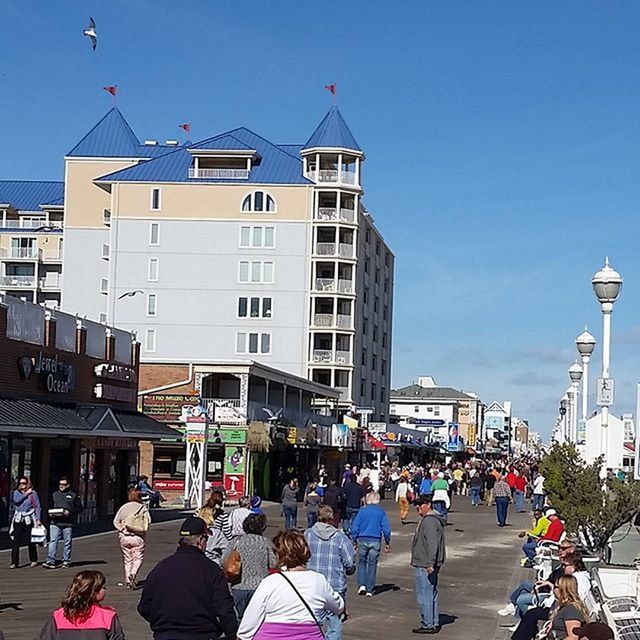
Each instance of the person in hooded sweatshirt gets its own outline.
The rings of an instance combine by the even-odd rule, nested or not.
[[[416,501],[415,505],[421,518],[413,538],[411,556],[411,565],[414,569],[415,575],[415,587],[416,599],[420,610],[421,626],[411,631],[417,634],[434,634],[440,631],[438,603],[438,578],[440,570],[445,561],[445,519],[433,508],[430,496],[420,496]]]
[[[311,557],[307,564],[307,568],[322,574],[326,577],[329,584],[346,602],[347,576],[353,574],[356,568],[354,548],[352,543],[347,536],[333,525],[334,515],[332,508],[324,504],[319,510],[317,522],[304,533],[311,552]],[[327,627],[325,635],[326,640],[342,640],[342,616],[329,612],[326,618]]]

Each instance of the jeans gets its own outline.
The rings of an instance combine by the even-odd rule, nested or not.
[[[522,598],[523,600],[526,596],[530,596],[533,600],[533,594],[534,584],[529,581],[522,581],[518,586],[510,595],[509,598],[510,602],[516,607],[517,611],[520,616],[524,615],[524,612],[520,613],[520,603]],[[526,611],[526,608],[523,610]]]
[[[480,502],[480,486],[473,485],[470,487],[471,503],[474,507],[481,503]]]
[[[327,610],[324,620],[325,625],[326,623],[325,640],[342,640],[343,624],[341,616],[328,611]],[[338,593],[347,601],[346,600],[346,590]]]
[[[437,583],[438,585],[438,569],[436,568],[429,574],[425,568],[415,567],[415,589],[417,602],[420,609],[421,625],[424,628],[434,628],[439,627],[438,594]]]
[[[292,507],[288,506],[283,506],[284,526],[286,531],[287,530],[297,527],[297,506]]]
[[[433,503],[433,507],[443,518],[446,524],[447,521],[448,515],[448,514],[446,506],[444,501],[437,501]]]
[[[536,509],[543,510],[544,506],[545,498],[544,494],[533,494],[533,499],[532,503],[533,509]]]
[[[541,607],[537,607],[527,611],[513,635],[511,636],[512,640],[530,640],[535,637],[538,632],[538,625],[539,621],[546,621],[549,617],[550,609]]]
[[[515,490],[514,495],[515,504],[515,508],[516,512],[520,512],[523,510],[524,492],[519,490]]]
[[[531,560],[534,560],[536,552],[537,544],[537,540],[529,538],[522,546],[523,551],[526,557]]]
[[[61,538],[63,539],[63,562],[67,563],[71,563],[72,541],[72,526],[61,526],[51,523],[50,526],[50,541],[48,547],[47,563],[55,564],[58,545]]]
[[[506,525],[507,517],[509,502],[509,498],[505,497],[495,497],[496,508],[497,512],[497,518],[499,526],[503,527]]]
[[[374,593],[378,561],[381,550],[381,542],[378,540],[358,540],[358,563],[357,578],[359,586],[364,586],[367,593]]]
[[[346,535],[350,536],[353,523],[356,516],[359,511],[359,508],[346,508],[346,517],[343,523],[343,530]]]
[[[318,515],[317,512],[308,512],[307,515],[307,527],[310,528],[314,526],[316,524]]]
[[[248,605],[252,597],[256,590],[232,589],[232,594],[234,601],[237,614],[238,620],[241,620]]]

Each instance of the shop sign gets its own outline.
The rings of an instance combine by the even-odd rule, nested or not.
[[[199,405],[191,407],[186,418],[186,428],[185,433],[187,444],[201,444],[207,442],[207,414],[205,409]]]
[[[345,423],[332,425],[331,444],[334,447],[350,447],[352,444],[352,440],[353,434],[349,427]]]
[[[145,395],[143,398],[142,407],[143,413],[156,420],[167,423],[171,423],[186,422],[186,417],[192,407],[199,405],[200,401],[198,395]]]
[[[417,425],[422,426],[431,426],[436,427],[445,426],[445,420],[439,419],[411,419],[407,422]]]
[[[468,445],[473,446],[475,445],[476,441],[476,427],[475,423],[470,423],[468,426],[467,435],[467,439]]]
[[[246,444],[247,440],[247,429],[213,429],[212,432],[210,428],[209,439],[209,444]]]
[[[112,449],[137,449],[138,443],[135,439],[120,437],[105,437],[101,436],[96,438],[94,448],[101,449],[107,448]]]
[[[236,407],[229,403],[225,403],[224,401],[217,401],[218,403],[209,402],[208,407],[209,416],[212,421],[218,424],[245,425],[247,421],[246,418],[242,413],[239,407]]]
[[[370,434],[374,435],[378,435],[386,433],[387,429],[387,423],[383,422],[368,422],[367,428]]]
[[[236,500],[245,493],[246,455],[247,447],[237,446],[225,446],[224,467],[223,466],[224,476],[224,486],[227,494],[227,498],[231,500]]]
[[[460,451],[459,423],[450,422],[449,425],[448,436],[447,449],[450,451]]]
[[[136,370],[132,367],[120,365],[112,363],[102,363],[94,367],[95,374],[99,377],[124,382],[134,382],[136,379]]]
[[[176,479],[154,479],[153,485],[154,489],[160,490],[173,491],[179,491],[183,492],[185,485],[184,480]]]
[[[287,442],[291,444],[296,444],[297,440],[297,435],[298,431],[296,427],[290,427],[288,430],[287,438]]]
[[[58,355],[52,356],[48,356],[40,352],[35,358],[27,356],[21,357],[18,361],[18,368],[21,379],[28,382],[33,373],[40,375],[42,387],[46,392],[57,394],[67,394],[75,389],[75,370],[73,365],[59,359]]]
[[[132,388],[119,387],[114,385],[101,383],[94,386],[94,395],[98,398],[102,399],[128,403],[135,403],[137,399],[137,393],[136,389]]]

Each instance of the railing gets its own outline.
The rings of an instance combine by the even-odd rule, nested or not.
[[[52,289],[60,289],[61,281],[60,274],[56,273],[40,279],[39,284],[40,288],[49,290]]]
[[[354,244],[340,243],[338,247],[338,252],[341,257],[352,258],[354,257]]]
[[[49,230],[63,229],[63,221],[50,221],[48,222],[44,219],[8,219],[3,221],[0,217],[0,228],[11,229],[19,229],[32,230],[36,229]]]
[[[36,280],[35,276],[31,275],[9,275],[5,276],[0,276],[0,286],[7,288],[13,288],[34,287]]]
[[[337,327],[343,329],[350,329],[352,326],[352,316],[348,315],[344,315],[338,314],[337,317]]]
[[[306,426],[310,422],[321,425],[331,426],[337,420],[331,416],[323,416],[304,409],[285,407],[279,405],[269,404],[251,399],[248,403],[248,416],[249,420],[262,421],[267,421],[270,416],[263,408],[267,408],[274,416],[280,412],[281,417],[291,422],[297,427],[301,428]],[[315,402],[319,403],[323,401],[321,398],[317,397]]]
[[[317,255],[321,255],[330,256],[335,255],[336,251],[336,243],[324,243],[320,242],[316,244],[316,251],[315,251]]]
[[[341,400],[346,400],[350,398],[350,394],[349,389],[348,387],[344,387],[336,386],[335,389],[341,393]]]
[[[313,321],[313,325],[317,327],[329,327],[333,326],[333,314],[314,314]]]
[[[334,207],[321,207],[317,210],[316,217],[317,220],[326,221],[334,221],[354,223],[355,219],[355,211],[352,209],[342,208],[338,210]]]
[[[312,362],[316,364],[330,364],[333,360],[333,350],[326,350],[314,349],[312,355]]]
[[[341,208],[340,211],[340,220],[343,221],[353,223],[355,222],[355,209]]]
[[[351,355],[349,351],[340,350],[336,350],[335,355],[335,362],[338,364],[342,364],[346,365],[351,363]]]
[[[62,249],[55,251],[49,251],[51,252],[43,251],[41,258],[43,262],[60,262],[63,258],[63,254]]]
[[[352,294],[354,293],[354,289],[352,280],[338,279],[338,293]]]
[[[243,413],[240,399],[232,398],[202,398],[202,405],[207,408],[210,419],[217,424],[226,424],[237,425],[246,424],[247,417]]]
[[[5,249],[0,249],[0,257],[6,257],[12,259],[29,259],[34,260],[39,257],[39,250],[35,247],[11,247],[9,250]]]
[[[248,179],[250,174],[250,170],[244,169],[207,168],[189,168],[189,178],[218,179]]]
[[[311,180],[317,183],[333,183],[356,184],[356,175],[354,172],[346,171],[340,171],[336,169],[321,169],[318,171],[307,172],[306,177]]]
[[[323,292],[336,292],[336,280],[332,278],[316,278],[315,283],[315,290]]]

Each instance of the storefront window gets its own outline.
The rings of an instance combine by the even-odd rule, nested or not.
[[[96,459],[95,450],[89,449],[84,447],[81,449],[80,476],[79,493],[85,507],[84,511],[80,514],[79,519],[82,522],[92,522],[97,520],[97,488]]]
[[[9,520],[9,497],[11,488],[10,465],[10,443],[8,437],[0,437],[0,530],[7,529]]]
[[[32,452],[32,439],[13,436],[11,450],[11,472],[12,484],[15,484],[16,480],[23,475],[31,478]]]

